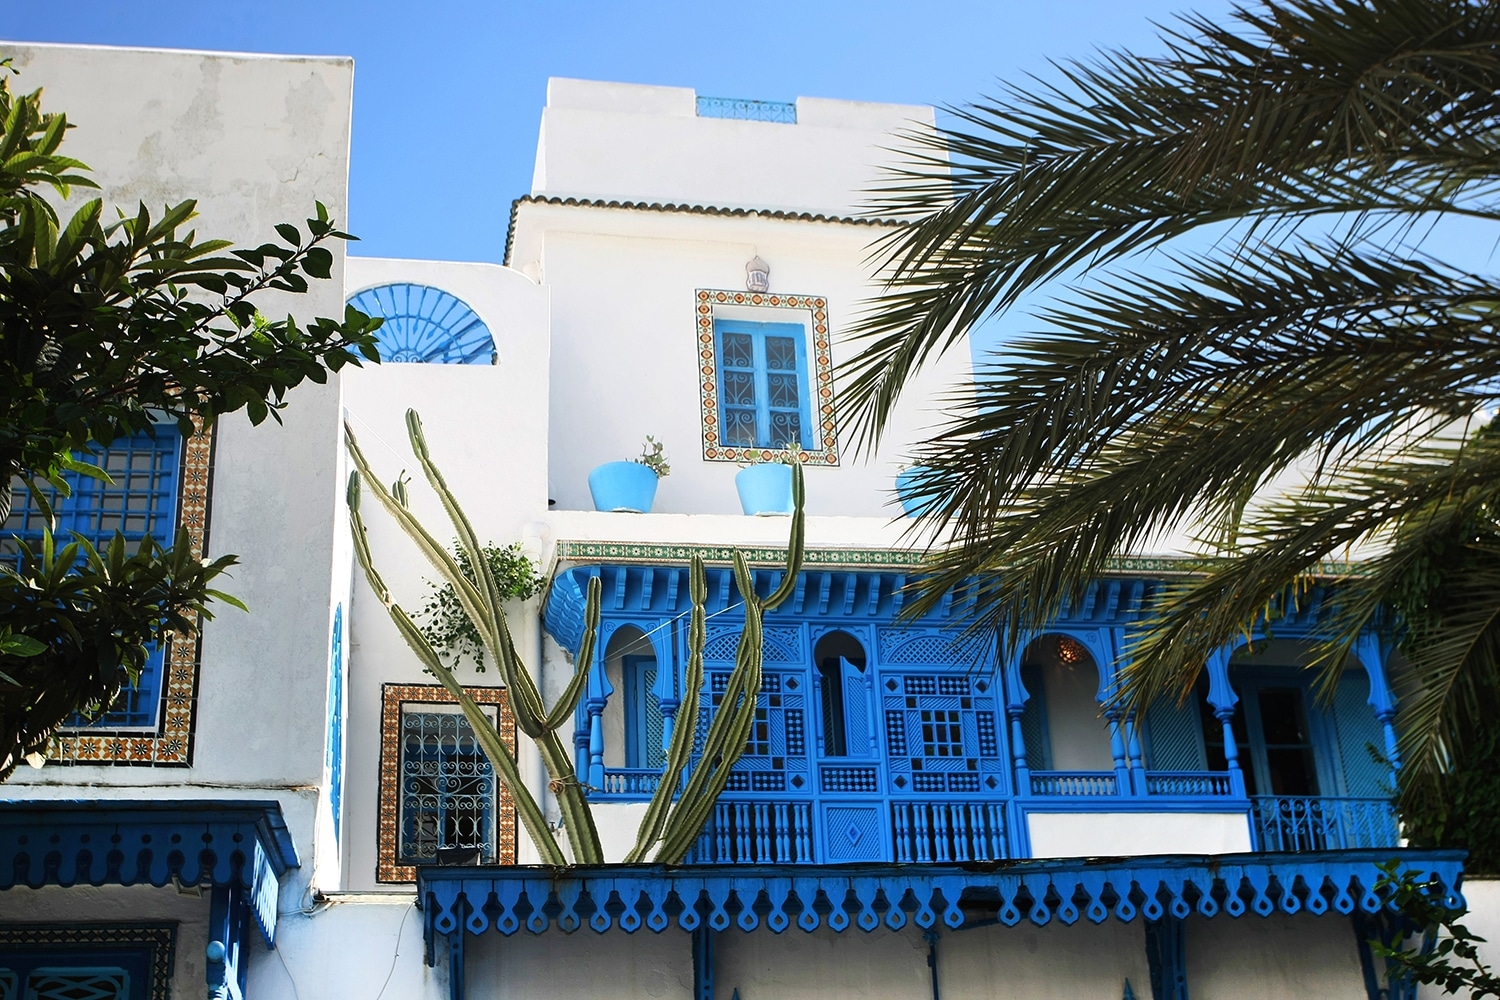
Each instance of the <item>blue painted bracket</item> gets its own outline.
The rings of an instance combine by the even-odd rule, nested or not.
[[[232,801],[186,800],[148,802],[144,801],[0,802],[0,891],[21,885],[37,888],[47,885],[165,885],[210,886],[216,890],[213,905],[229,913],[237,899],[257,925],[268,948],[274,945],[280,878],[300,863],[277,801]],[[220,900],[219,889],[230,893]]]
[[[1153,1000],[1189,1000],[1186,966],[1185,926],[1181,919],[1168,915],[1157,920],[1145,922],[1145,943]]]

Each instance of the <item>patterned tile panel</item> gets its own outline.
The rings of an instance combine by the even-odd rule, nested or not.
[[[457,700],[440,685],[412,684],[385,684],[383,688],[378,805],[377,853],[377,881],[384,883],[410,883],[416,880],[416,867],[397,863],[397,842],[399,834],[399,778],[402,705],[407,704],[455,704]],[[504,865],[516,865],[517,818],[510,789],[496,774],[500,788],[496,811],[496,863]],[[472,687],[467,690],[477,703],[499,706],[499,732],[513,753],[516,749],[516,733],[513,716],[504,689]]]
[[[49,762],[162,766],[189,766],[192,760],[197,695],[200,665],[200,634],[196,631],[170,637],[164,663],[163,702],[158,711],[157,733],[113,732],[91,728],[68,730],[61,736]],[[207,545],[213,457],[213,428],[197,422],[197,432],[184,442],[179,503],[179,524],[189,532],[194,554],[201,557]]]

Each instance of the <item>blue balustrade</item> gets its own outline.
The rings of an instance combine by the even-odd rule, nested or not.
[[[1148,771],[1145,776],[1146,794],[1156,796],[1194,796],[1227,797],[1233,795],[1232,783],[1227,772],[1175,771]]]
[[[1031,795],[1044,796],[1074,796],[1089,797],[1118,795],[1120,791],[1116,773],[1110,772],[1031,771]]]
[[[1388,799],[1296,796],[1256,796],[1251,798],[1256,850],[1275,852],[1297,852],[1396,847],[1399,843],[1399,827],[1394,804]]]
[[[891,807],[895,860],[899,863],[957,862],[1002,860],[1008,857],[1006,841],[1003,803],[978,803],[918,802],[892,802]]]
[[[606,796],[619,799],[640,798],[645,799],[654,794],[661,780],[662,770],[658,768],[606,768],[604,772],[604,783],[601,790]]]

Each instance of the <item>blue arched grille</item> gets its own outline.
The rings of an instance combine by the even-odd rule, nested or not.
[[[352,297],[348,303],[368,315],[382,317],[385,321],[377,334],[382,361],[391,362],[415,362],[461,364],[491,364],[496,360],[494,340],[486,325],[468,305],[448,292],[430,286],[408,283],[394,283],[367,289]]]

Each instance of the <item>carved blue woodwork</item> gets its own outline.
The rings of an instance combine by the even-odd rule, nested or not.
[[[496,362],[496,347],[490,331],[473,309],[452,294],[434,287],[409,283],[394,283],[367,289],[351,297],[349,304],[371,316],[381,317],[385,322],[376,333],[382,361],[463,364],[492,364]]]
[[[258,926],[267,947],[274,945],[281,877],[300,863],[277,802],[188,800],[177,802],[64,801],[0,803],[0,891],[21,884],[37,889],[44,885],[202,885],[214,888],[212,912],[224,936],[216,938],[227,949],[217,965],[208,963],[210,981],[234,972],[233,961],[250,925]]]
[[[279,877],[298,862],[277,803],[233,802],[172,803],[60,802],[56,803],[0,803],[0,890],[20,883],[36,889],[43,885],[170,884],[175,880],[186,885],[235,885],[248,892],[254,915],[269,945],[274,939]],[[46,843],[36,843],[38,830],[46,830]]]
[[[750,99],[711,97],[696,97],[696,114],[700,117],[722,118],[785,124],[797,124],[796,103],[766,101]]]
[[[1367,791],[1377,764],[1362,765],[1383,723],[1362,703],[1363,687],[1340,693],[1333,716],[1314,727],[1326,771],[1343,776],[1319,787],[1339,795],[1251,803],[1239,764],[1256,750],[1235,737],[1240,698],[1230,683],[1228,647],[1209,660],[1206,716],[1191,708],[1147,715],[1145,722],[1100,708],[1110,725],[1112,769],[1063,772],[1046,767],[1042,740],[1026,725],[1045,726],[1044,691],[1029,692],[1016,655],[997,672],[991,649],[964,639],[964,611],[974,592],[961,589],[921,618],[898,625],[904,577],[899,574],[818,567],[801,572],[790,600],[766,618],[764,688],[748,746],[692,853],[693,864],[978,861],[1028,856],[1027,812],[1195,812],[1239,815],[1264,850],[1300,852],[1398,844],[1390,803]],[[649,689],[701,738],[707,717],[729,674],[739,633],[739,593],[727,566],[709,567],[704,700],[684,712],[661,695],[680,691],[688,606],[683,565],[608,563],[566,569],[554,580],[545,612],[546,628],[565,648],[578,649],[585,584],[596,575],[603,585],[600,638],[577,718],[574,749],[593,796],[610,801],[643,800],[655,791],[660,771],[648,766],[605,768],[603,713],[615,693],[604,672],[604,651],[620,629],[649,639],[658,669]],[[1075,640],[1097,661],[1099,699],[1111,698],[1129,654],[1123,635],[1159,583],[1117,578],[1093,585],[1049,631]],[[818,644],[838,632],[865,650],[861,665],[845,645],[834,663]],[[1203,726],[1225,740],[1219,770],[1206,769]],[[1319,619],[1304,613],[1277,635],[1316,637]],[[1371,669],[1370,704],[1391,705],[1376,664]],[[780,581],[777,571],[755,570],[756,591],[765,594]]]
[[[72,494],[64,498],[56,488],[44,485],[40,487],[57,518],[53,533],[59,547],[72,541],[71,532],[79,533],[98,549],[106,547],[119,532],[132,553],[146,536],[168,548],[176,539],[182,439],[176,423],[160,423],[118,439],[105,448],[74,455],[107,471],[111,484],[73,472],[61,473]],[[74,724],[106,729],[155,729],[162,696],[165,651],[153,645],[136,682],[125,686],[110,709],[91,724],[75,718]],[[12,509],[0,532],[0,560],[13,566],[19,563],[17,538],[38,552],[46,517],[29,490],[18,485],[12,487]]]

